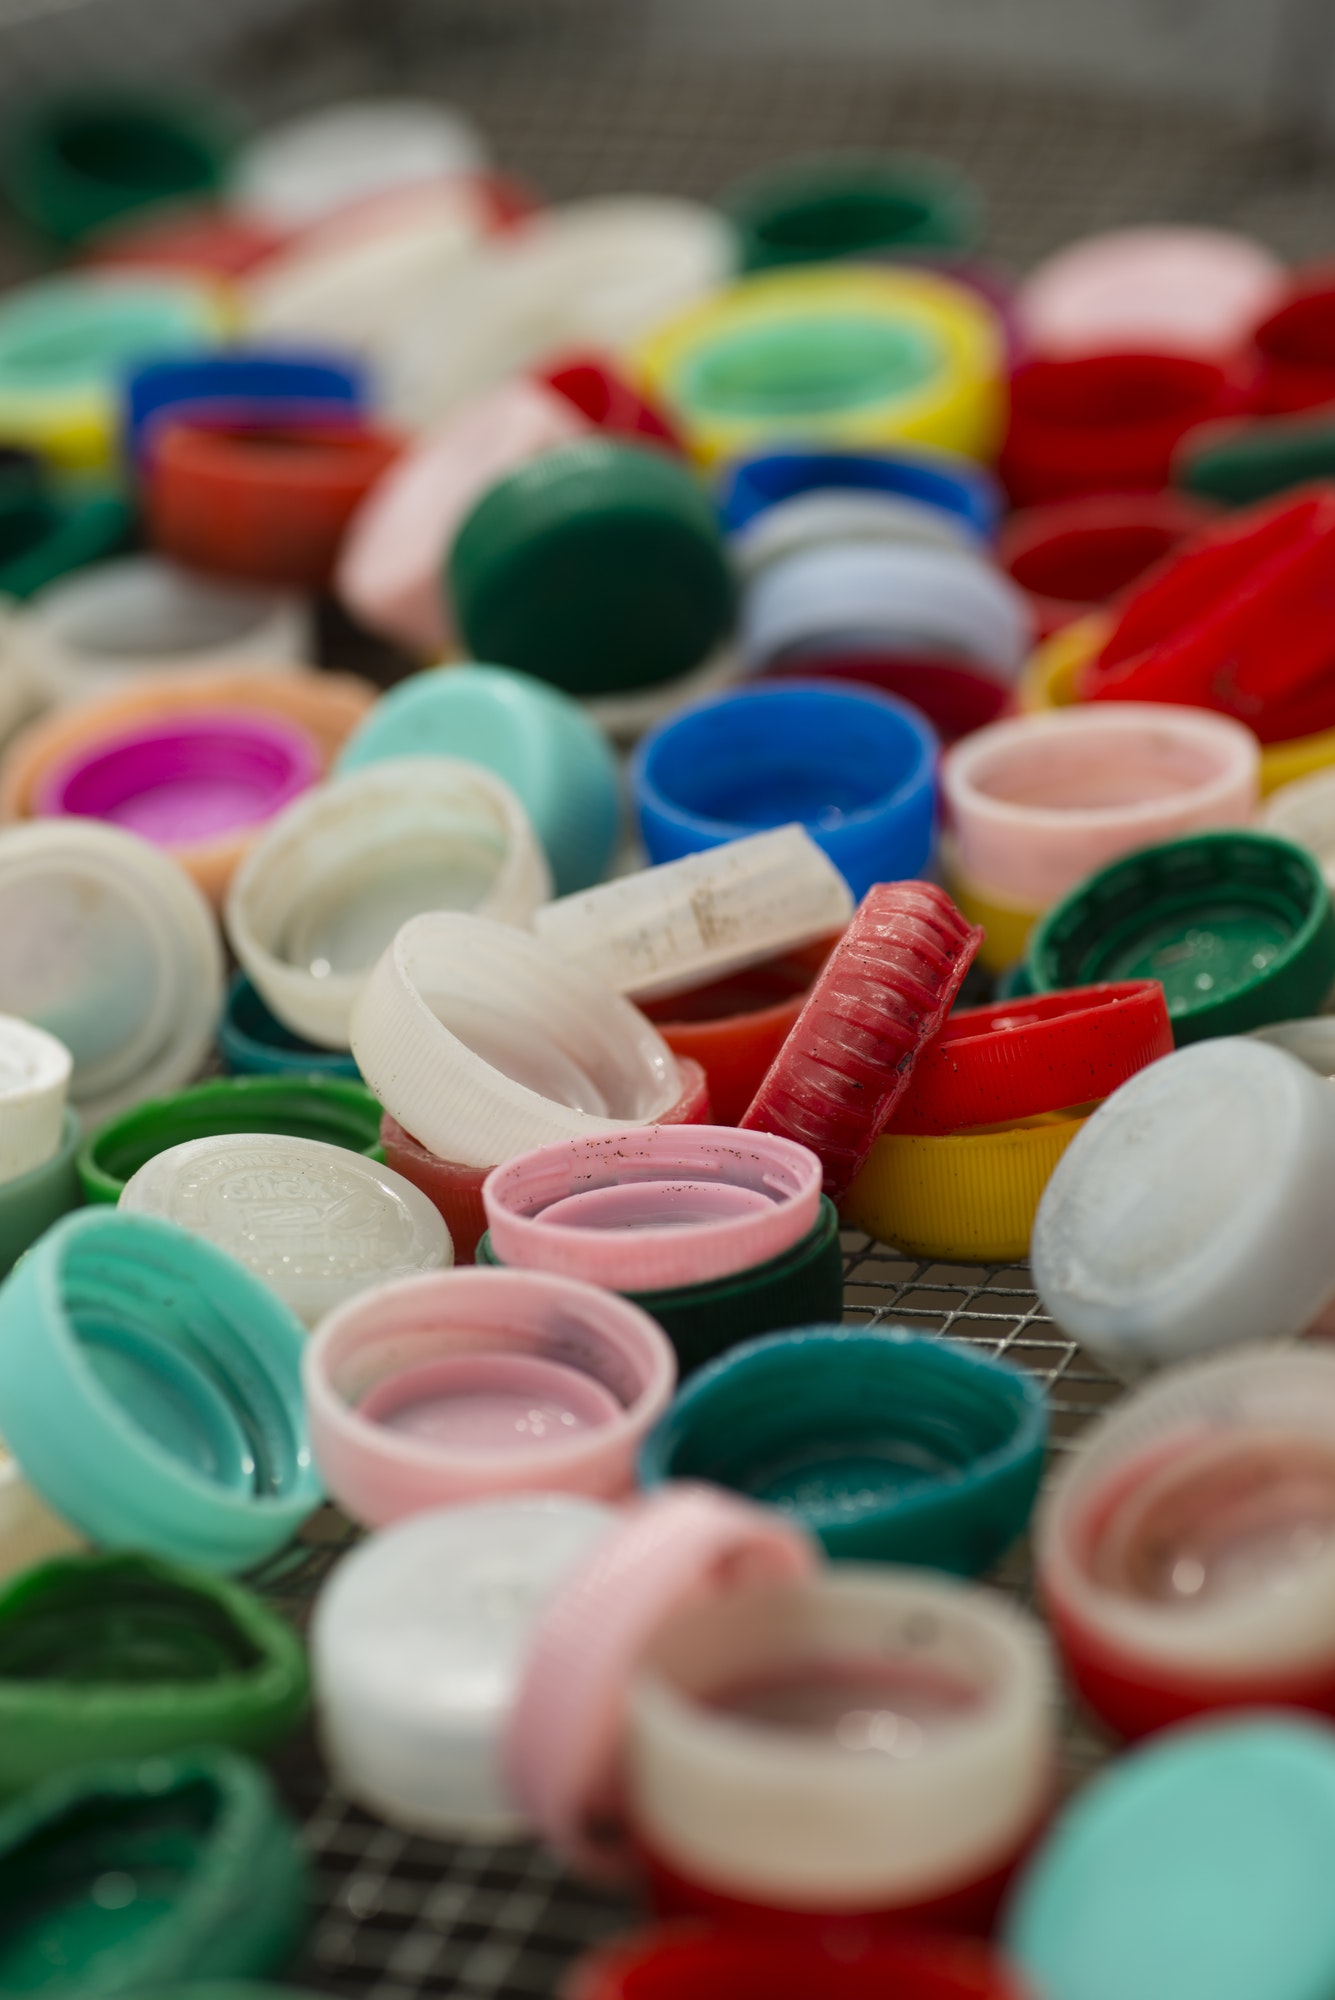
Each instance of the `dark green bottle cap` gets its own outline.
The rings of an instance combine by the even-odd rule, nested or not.
[[[0,1792],[13,1793],[60,1772],[115,1758],[171,1753],[202,1743],[264,1751],[288,1733],[306,1708],[309,1681],[303,1646],[291,1627],[247,1589],[197,1570],[139,1555],[101,1554],[59,1559],[26,1571],[0,1591]]]
[[[1335,422],[1326,410],[1297,415],[1204,426],[1189,434],[1174,461],[1173,482],[1178,488],[1229,507],[1244,506],[1309,482],[1335,479]]]
[[[210,195],[222,185],[232,147],[229,124],[218,108],[184,94],[110,87],[64,93],[43,100],[15,120],[3,157],[3,186],[13,206],[33,228],[64,243],[77,242],[118,217],[163,202]]]
[[[0,474],[0,594],[23,600],[72,570],[114,554],[127,545],[134,516],[129,503],[122,495],[102,490],[61,492],[45,485],[37,486],[12,474]]]
[[[308,1872],[300,1844],[261,1767],[229,1751],[200,1751],[188,1756],[94,1766],[44,1783],[0,1812],[0,1993],[41,1992],[47,2000],[141,2000],[158,1988],[185,1980],[241,1980],[280,1969],[288,1962],[304,1927]]]
[[[975,185],[945,161],[895,154],[847,154],[800,159],[740,183],[722,201],[741,237],[742,269],[748,272],[779,266],[905,250],[963,251],[975,246],[981,230],[981,200]]]
[[[545,454],[494,485],[469,514],[455,540],[449,562],[450,589],[463,635],[474,657],[521,669],[579,696],[624,692],[670,680],[697,666],[725,637],[733,616],[735,588],[713,507],[701,483],[682,461],[661,450],[592,437]]]
[[[1031,938],[1026,964],[1035,991],[1042,992],[1112,980],[1151,978],[1162,983],[1177,1045],[1216,1036],[1242,1034],[1273,1021],[1319,1013],[1335,979],[1335,911],[1318,863],[1306,850],[1267,832],[1229,831],[1190,836],[1133,853],[1087,879],[1043,917]]]

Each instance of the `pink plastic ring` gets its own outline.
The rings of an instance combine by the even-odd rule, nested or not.
[[[321,761],[317,745],[306,731],[279,717],[252,711],[216,711],[177,715],[161,723],[147,722],[84,744],[44,774],[33,800],[37,816],[70,815],[112,821],[164,847],[192,847],[265,822],[321,776]]]
[[[821,1161],[808,1148],[785,1138],[715,1126],[652,1126],[546,1145],[493,1170],[483,1185],[483,1200],[493,1248],[503,1265],[560,1273],[623,1292],[671,1290],[732,1275],[780,1255],[808,1234],[817,1221],[822,1181]]]
[[[1245,236],[1211,228],[1151,225],[1113,231],[1080,239],[1041,264],[1021,286],[1014,301],[1021,337],[1030,348],[1067,356],[1141,345],[1145,350],[1213,358],[1231,351],[1278,302],[1286,282],[1285,268],[1270,251]]]
[[[576,1280],[523,1271],[447,1270],[374,1288],[327,1316],[304,1352],[303,1375],[312,1448],[330,1493],[355,1521],[377,1528],[429,1507],[518,1492],[557,1491],[615,1500],[633,1489],[636,1448],[669,1403],[676,1377],[676,1359],[665,1334],[647,1314],[623,1299]]]
[[[815,1544],[777,1513],[704,1486],[669,1485],[634,1503],[546,1607],[530,1640],[527,1663],[509,1725],[505,1754],[509,1780],[518,1801],[547,1840],[593,1875],[616,1877],[627,1869],[629,1845],[618,1796],[618,1762],[627,1684],[644,1649],[673,1612],[746,1583],[791,1581],[813,1572],[820,1557]]]

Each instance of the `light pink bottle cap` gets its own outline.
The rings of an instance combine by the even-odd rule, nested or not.
[[[559,1491],[615,1500],[633,1489],[636,1448],[668,1404],[676,1378],[676,1358],[664,1332],[645,1312],[617,1296],[572,1279],[524,1271],[464,1268],[396,1282],[365,1293],[325,1318],[306,1349],[303,1369],[312,1447],[330,1493],[355,1521],[377,1527],[430,1507],[508,1493]]]
[[[1283,264],[1260,244],[1232,232],[1208,228],[1148,226],[1109,232],[1081,239],[1042,263],[1017,293],[1015,309],[1022,342],[1051,358],[1138,348],[1212,358],[1237,346],[1278,302],[1287,282]]]
[[[445,564],[457,530],[483,491],[536,456],[587,433],[593,426],[572,401],[549,386],[520,375],[481,396],[428,433],[399,458],[368,494],[349,525],[336,575],[336,590],[347,608],[367,626],[424,655],[436,656],[453,640],[453,623],[446,600]]]
[[[648,1292],[704,1283],[765,1263],[798,1243],[816,1225],[823,1173],[818,1157],[803,1145],[774,1135],[740,1132],[730,1127],[658,1125],[556,1143],[521,1155],[491,1172],[482,1189],[493,1251],[503,1265],[564,1273],[617,1291]]]
[[[1252,733],[1234,720],[1196,709],[1156,703],[1118,703],[1024,716],[983,727],[952,747],[942,759],[941,782],[960,880],[999,902],[1028,910],[1045,910],[1088,874],[1126,853],[1191,831],[1249,824],[1258,800],[1260,749]]]
[[[809,1575],[820,1561],[817,1546],[783,1516],[712,1488],[684,1484],[664,1486],[628,1507],[619,1526],[602,1539],[547,1606],[531,1639],[527,1665],[510,1720],[506,1758],[512,1792],[547,1840],[593,1875],[616,1876],[626,1867],[626,1837],[618,1800],[618,1766],[628,1682],[645,1648],[673,1613],[743,1584],[784,1581]]]

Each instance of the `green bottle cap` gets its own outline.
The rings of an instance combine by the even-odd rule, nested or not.
[[[518,668],[581,696],[622,692],[667,681],[697,666],[729,630],[735,601],[731,573],[711,501],[691,471],[668,452],[594,437],[546,453],[493,486],[463,522],[449,559],[450,588],[464,636],[474,657]]]
[[[1031,939],[1025,965],[1037,993],[1113,980],[1152,978],[1162,983],[1177,1044],[1247,1032],[1271,1022],[1319,1013],[1335,979],[1335,911],[1318,863],[1307,851],[1272,834],[1249,831],[1227,831],[1191,836],[1138,851],[1090,876],[1043,917]]]
[[[64,1115],[59,1145],[53,1157],[11,1181],[0,1184],[0,1278],[4,1278],[22,1254],[60,1218],[80,1205],[83,1199],[77,1162],[83,1138],[78,1116],[67,1107]]]
[[[96,1555],[58,1559],[28,1570],[0,1591],[0,1793],[16,1792],[60,1772],[115,1758],[165,1754],[205,1743],[262,1752],[286,1735],[305,1711],[309,1687],[304,1648],[292,1628],[249,1590],[202,1572],[142,1555]]]
[[[742,269],[749,272],[783,265],[865,256],[897,250],[963,251],[975,246],[981,230],[981,199],[973,183],[946,162],[907,155],[853,154],[797,160],[738,184],[722,201],[741,238]]]
[[[163,201],[207,196],[221,187],[231,149],[231,132],[217,107],[178,94],[109,87],[64,93],[41,101],[14,122],[3,160],[3,185],[12,205],[31,226],[61,242],[77,242],[118,217]]]
[[[0,1993],[39,1992],[49,2000],[134,2000],[183,1979],[239,1980],[282,1968],[303,1930],[308,1872],[299,1841],[261,1768],[229,1751],[200,1751],[188,1756],[95,1766],[46,1782],[0,1812]]]
[[[1173,482],[1178,488],[1229,507],[1244,506],[1308,482],[1335,478],[1335,423],[1324,410],[1299,415],[1203,426],[1189,434],[1174,461]]]

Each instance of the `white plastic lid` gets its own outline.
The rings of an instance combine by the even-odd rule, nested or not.
[[[405,1830],[449,1837],[500,1838],[527,1830],[504,1782],[501,1747],[532,1627],[553,1592],[617,1517],[609,1506],[573,1497],[553,1495],[480,1502],[422,1513],[368,1538],[339,1565],[317,1601],[311,1631],[312,1664],[324,1750],[340,1784],[364,1807]]]
[[[199,575],[155,556],[139,554],[91,565],[51,584],[30,599],[13,620],[13,639],[25,671],[50,703],[68,704],[107,694],[143,674],[166,669],[212,671],[236,663],[277,672],[294,671],[312,655],[309,610],[302,598]]]
[[[1276,1023],[1251,1031],[1251,1038],[1280,1048],[1304,1063],[1319,1075],[1328,1078],[1335,1078],[1335,1016],[1325,1015]]]
[[[164,851],[125,829],[79,817],[27,822],[0,831],[0,1010],[40,1024],[64,1043],[74,1060],[69,1098],[86,1125],[94,1125],[143,1099],[172,1091],[192,1079],[211,1045],[223,998],[223,955],[214,915],[198,887]]]
[[[271,1133],[230,1133],[185,1142],[157,1154],[135,1172],[122,1190],[119,1206],[130,1212],[160,1216],[224,1249],[265,1282],[309,1328],[348,1298],[393,1279],[451,1266],[453,1246],[441,1214],[418,1188],[387,1167],[335,1145]]]
[[[912,546],[978,551],[980,538],[963,518],[945,509],[899,495],[836,489],[820,489],[798,494],[763,510],[729,539],[730,552],[743,578],[749,580],[774,562],[805,549],[831,543]]]
[[[1281,835],[1308,849],[1318,860],[1327,883],[1335,890],[1335,770],[1322,768],[1276,789],[1265,801],[1257,823],[1270,832]]]
[[[362,768],[308,791],[270,822],[233,877],[225,908],[226,927],[237,956],[273,1013],[292,1030],[320,1046],[347,1048],[351,1003],[372,966],[407,918],[425,910],[470,910],[504,923],[527,924],[552,890],[547,858],[518,799],[503,779],[464,759],[422,756],[389,759]]]
[[[452,266],[429,305],[404,325],[399,339],[383,361],[389,416],[416,428],[436,421],[469,396],[563,348],[620,351],[667,317],[720,287],[733,273],[736,255],[735,235],[720,213],[702,204],[659,195],[607,196],[546,209],[480,245]]]
[[[1168,1055],[1129,1080],[1090,1117],[1059,1162],[1038,1207],[1031,1243],[1035,1288],[1057,1323],[1121,1377],[1131,1380],[1149,1368],[1243,1342],[1291,1337],[1305,1329],[1335,1293],[1335,1236],[1330,1217],[1330,1188],[1335,1185],[1335,1094],[1326,1082],[1290,1055],[1253,1039],[1208,1040]]]
[[[797,948],[848,925],[854,902],[842,875],[800,825],[790,825],[733,841],[548,903],[534,918],[534,934],[626,996],[642,1002],[678,993]]]
[[[871,632],[908,650],[955,650],[1007,682],[1018,675],[1033,641],[1032,611],[1022,591],[984,555],[961,548],[847,542],[831,543],[803,549],[763,569],[750,586],[742,610],[742,651],[755,667],[816,639]]]
[[[280,123],[252,140],[244,149],[233,174],[230,195],[235,205],[283,229],[300,229],[355,201],[395,187],[480,168],[487,160],[486,146],[478,130],[459,112],[425,100],[386,97],[346,100]]]
[[[58,1149],[72,1068],[72,1057],[64,1044],[43,1030],[17,1017],[0,1014],[0,1184],[16,1179],[51,1160]]]
[[[350,1040],[361,1074],[392,1116],[437,1157],[461,1166],[492,1167],[546,1142],[657,1121],[678,1100],[682,1086],[677,1061],[653,1025],[609,985],[529,934],[474,916],[430,912],[404,923],[353,1003]]]

